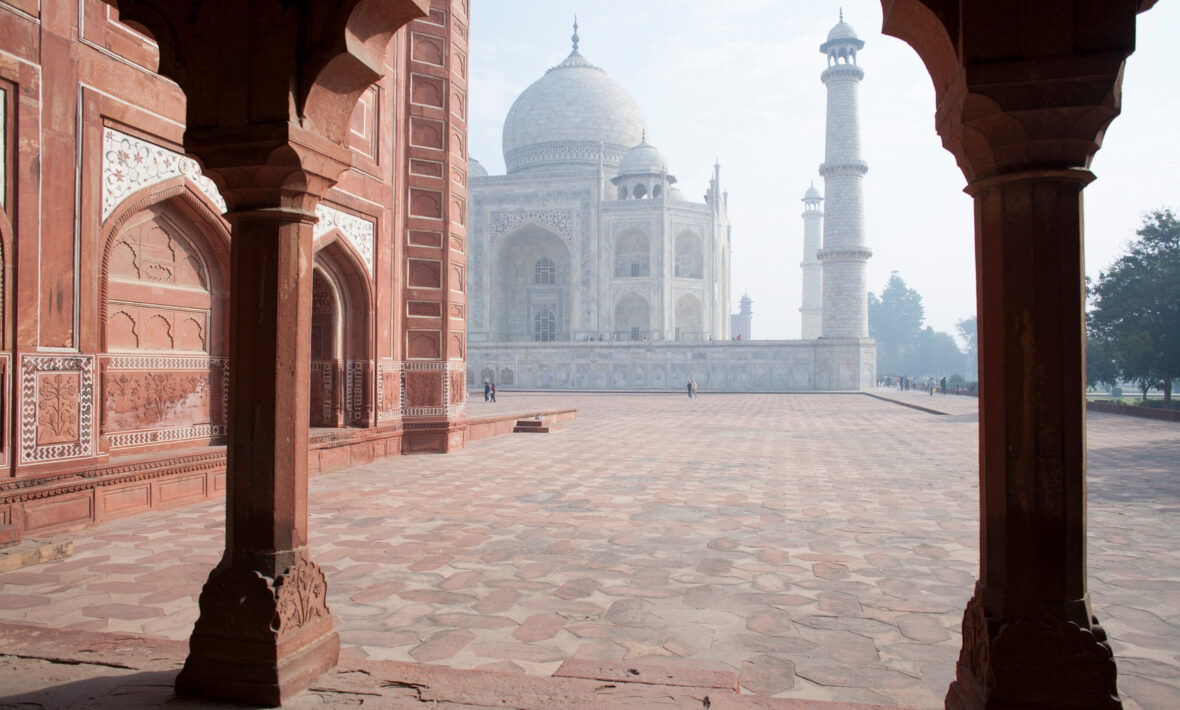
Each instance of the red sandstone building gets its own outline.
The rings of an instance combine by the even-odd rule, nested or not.
[[[226,492],[226,552],[204,587],[179,691],[275,705],[300,690],[337,661],[339,644],[325,600],[327,581],[307,551],[308,449],[322,466],[329,450],[309,443],[309,425],[359,428],[363,434],[330,443],[350,459],[408,450],[449,450],[463,442],[466,0],[84,0],[0,0],[0,104],[3,108],[3,345],[0,516],[30,531],[61,528]],[[946,705],[956,708],[1119,708],[1115,665],[1104,631],[1090,610],[1086,571],[1082,193],[1106,126],[1118,115],[1125,58],[1134,50],[1136,16],[1155,0],[882,0],[885,31],[906,40],[922,58],[937,90],[936,128],[965,175],[975,206],[980,362],[980,578],[964,616],[962,653]],[[182,153],[196,158],[226,204],[222,207]]]
[[[3,350],[0,359],[3,416],[0,521],[33,532],[53,531],[223,493],[229,383],[236,373],[229,342],[231,228],[219,189],[185,153],[186,95],[176,83],[160,75],[160,49],[143,24],[121,21],[115,6],[100,1],[0,3],[0,114],[3,118]],[[348,117],[346,170],[314,209],[309,394],[300,409],[313,431],[312,470],[409,450],[446,450],[462,445],[464,426],[464,238],[467,2],[434,2],[429,14],[400,29],[380,55],[382,78],[362,91]],[[324,428],[347,429],[348,437],[328,436]],[[241,357],[266,357],[263,352],[245,351]]]

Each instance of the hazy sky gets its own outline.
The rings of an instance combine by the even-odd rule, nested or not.
[[[917,53],[901,41],[881,34],[881,6],[879,0],[642,0],[472,0],[469,150],[492,174],[504,174],[501,127],[514,98],[569,53],[572,16],[578,14],[581,53],[631,93],[646,114],[648,141],[662,150],[686,197],[701,199],[715,159],[720,160],[733,228],[732,303],[747,291],[754,301],[753,336],[759,339],[799,337],[803,222],[801,197],[812,180],[823,191],[817,169],[824,155],[825,88],[819,78],[827,59],[817,50],[836,21],[839,8],[866,44],[857,59],[866,74],[860,88],[863,156],[870,168],[864,184],[867,242],[874,252],[868,268],[869,289],[879,293],[894,269],[923,297],[928,325],[954,333],[955,322],[976,312],[972,202],[962,191],[966,181],[934,131],[934,90]],[[1085,190],[1087,272],[1094,276],[1118,256],[1147,211],[1166,206],[1180,211],[1180,148],[1180,94],[1176,72],[1180,59],[1180,2],[1164,2],[1139,18],[1138,50],[1129,60],[1125,74],[1122,115],[1114,121],[1092,166],[1099,179]]]

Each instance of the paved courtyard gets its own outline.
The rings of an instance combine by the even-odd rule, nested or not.
[[[470,416],[529,408],[577,407],[578,419],[549,435],[512,435],[476,442],[455,455],[399,457],[311,480],[312,554],[329,574],[330,603],[348,656],[550,676],[567,659],[640,662],[737,671],[745,693],[940,708],[959,649],[959,622],[977,571],[977,419],[974,399],[880,390],[879,394],[948,413],[937,415],[863,395],[663,394],[516,394],[504,390],[497,405],[471,400]],[[1096,611],[1113,640],[1127,710],[1180,708],[1180,425],[1109,415],[1090,415],[1090,585]],[[93,631],[120,631],[183,641],[197,618],[196,595],[222,548],[223,502],[213,502],[114,522],[73,534],[74,557],[0,576],[0,621]]]

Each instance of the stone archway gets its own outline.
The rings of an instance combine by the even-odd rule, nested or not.
[[[495,246],[492,258],[494,267],[491,283],[492,339],[497,342],[519,342],[540,339],[568,342],[571,330],[571,257],[569,247],[556,233],[535,223],[527,223],[506,236]]]
[[[318,241],[313,280],[309,405],[311,426],[327,427],[366,426],[370,424],[372,408],[367,374],[371,369],[371,288],[363,266],[338,232],[333,232]]]
[[[228,295],[225,273],[228,260],[224,230],[220,222],[208,222],[172,189],[166,189],[147,205],[119,215],[110,225],[101,276],[98,333],[102,364],[100,437],[109,451],[129,453],[160,440],[213,442],[225,434],[228,354],[225,332]]]
[[[625,341],[642,341],[649,338],[651,331],[651,310],[648,301],[640,295],[633,292],[629,292],[622,295],[617,299],[613,310],[615,339]]]
[[[675,322],[675,340],[680,341],[698,341],[705,340],[703,310],[700,300],[695,294],[684,294],[676,301]]]

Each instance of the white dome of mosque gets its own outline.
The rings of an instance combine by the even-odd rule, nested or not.
[[[489,173],[476,158],[468,156],[468,174],[470,178],[487,177]]]
[[[576,22],[572,50],[568,57],[527,88],[514,102],[504,122],[502,144],[508,174],[526,170],[548,170],[598,166],[601,151],[603,163],[613,169],[629,148],[640,142],[645,123],[644,115],[633,97],[601,69],[590,64],[577,50],[578,39]]]
[[[806,191],[803,198],[804,201],[818,200],[822,199],[820,194],[812,184]]]
[[[858,39],[857,35],[853,27],[841,19],[832,29],[829,33],[827,39],[830,42],[835,40],[852,39]]]
[[[645,137],[640,143],[629,150],[620,162],[618,172],[619,176],[631,174],[659,174],[667,171],[667,162],[657,148],[647,143]]]

